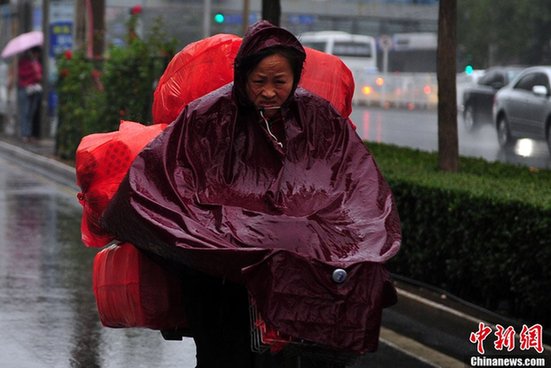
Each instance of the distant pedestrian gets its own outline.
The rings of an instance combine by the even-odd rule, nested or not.
[[[17,97],[20,132],[21,139],[25,142],[29,141],[33,133],[33,120],[38,110],[42,96],[42,88],[41,84],[42,80],[41,47],[34,47],[21,55],[18,62],[17,79],[18,93]]]

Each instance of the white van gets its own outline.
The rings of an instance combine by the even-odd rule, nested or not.
[[[368,72],[372,73],[377,71],[377,58],[376,41],[374,37],[363,35],[359,35],[338,31],[321,31],[319,32],[306,32],[300,35],[299,39],[303,45],[323,52],[337,56],[350,68],[354,75],[364,72]]]

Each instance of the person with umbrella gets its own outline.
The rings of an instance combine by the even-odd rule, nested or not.
[[[39,109],[42,95],[42,81],[41,46],[43,42],[43,34],[39,31],[34,31],[21,34],[11,39],[2,51],[1,58],[9,58],[18,55],[17,70],[17,79],[15,83],[13,73],[7,86],[11,89],[17,83],[17,108],[20,130],[21,139],[25,142],[29,141],[33,132],[33,121]]]
[[[285,29],[260,21],[251,26],[245,35],[234,62],[234,81],[188,104],[175,121],[137,156],[102,218],[102,227],[121,241],[130,242],[145,251],[173,261],[185,281],[185,312],[197,346],[197,367],[276,367],[284,364],[285,354],[253,354],[250,347],[249,296],[268,325],[295,341],[306,341],[325,350],[360,354],[377,349],[382,309],[396,302],[396,294],[384,263],[398,252],[401,240],[400,221],[391,191],[371,155],[347,118],[339,114],[328,101],[298,86],[306,54],[298,39]],[[301,366],[338,367],[322,361],[313,361]]]
[[[27,51],[23,52],[18,61],[17,73],[18,77],[17,80],[18,92],[17,96],[18,100],[18,112],[20,127],[20,135],[23,142],[29,142],[32,136],[33,130],[33,122],[40,105],[42,94],[42,86],[41,88],[42,77],[41,48],[37,46]]]

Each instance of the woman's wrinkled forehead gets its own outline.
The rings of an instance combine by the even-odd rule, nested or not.
[[[294,77],[292,68],[290,60],[284,55],[280,53],[273,53],[263,58],[255,65],[251,69],[248,74],[250,76],[254,74],[258,76],[259,75],[268,75],[266,74],[278,75],[285,74]]]

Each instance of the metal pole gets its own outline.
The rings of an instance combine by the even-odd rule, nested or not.
[[[242,24],[243,28],[242,30],[243,36],[246,32],[248,27],[249,11],[250,5],[250,1],[248,0],[243,0],[243,22]]]
[[[203,17],[203,37],[206,38],[210,36],[211,20],[211,0],[204,0],[203,3],[204,12]]]
[[[49,117],[48,105],[50,89],[49,82],[49,59],[50,39],[49,35],[50,15],[50,0],[42,0],[42,26],[43,34],[42,63],[43,74],[42,75],[42,91],[40,125],[40,137],[51,137],[52,135]]]

